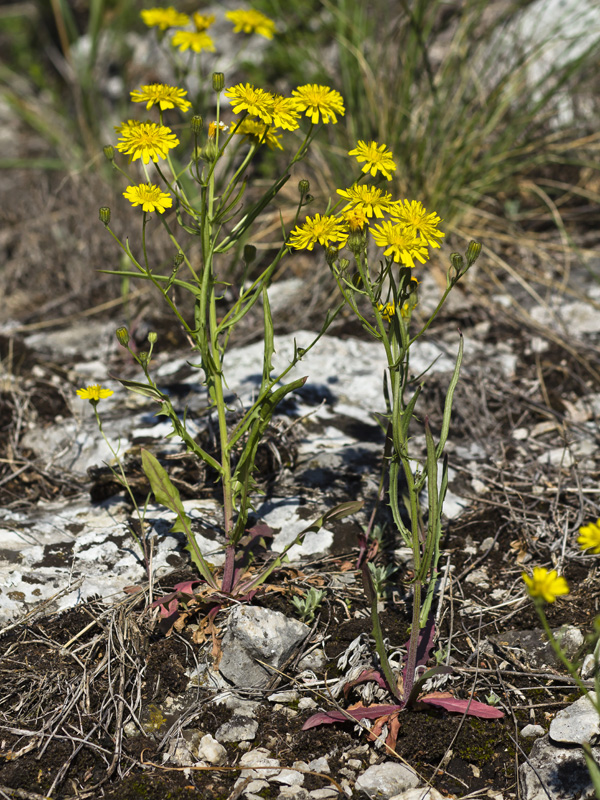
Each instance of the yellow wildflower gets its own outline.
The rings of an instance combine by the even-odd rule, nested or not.
[[[383,193],[382,190],[368,185],[364,185],[358,186],[356,185],[344,190],[337,190],[337,194],[351,201],[344,207],[343,211],[354,210],[362,211],[368,218],[374,215],[379,218],[383,218],[383,212],[389,211],[393,205],[390,193]]]
[[[600,518],[595,523],[592,522],[579,528],[578,542],[582,550],[591,550],[592,553],[596,554],[600,554]]]
[[[298,110],[310,118],[313,124],[318,124],[320,114],[324,123],[327,124],[331,120],[333,124],[337,123],[336,114],[344,115],[345,111],[343,99],[340,93],[327,86],[312,84],[306,84],[292,91]]]
[[[305,249],[312,250],[314,246],[317,242],[326,248],[331,243],[343,243],[347,240],[348,234],[343,222],[338,217],[326,216],[322,217],[318,213],[313,217],[307,217],[304,224],[295,228],[295,230],[290,233],[289,244],[296,249]]]
[[[155,84],[143,85],[140,90],[131,91],[131,98],[133,102],[146,102],[146,109],[150,109],[154,104],[158,104],[161,110],[164,110],[176,107],[185,112],[191,107],[191,102],[184,98],[188,91],[177,87],[156,83]]]
[[[364,173],[370,173],[374,178],[379,170],[389,181],[393,178],[391,172],[397,169],[396,164],[394,163],[391,151],[387,150],[385,144],[378,145],[375,141],[371,141],[368,145],[363,140],[359,140],[355,149],[349,151],[348,155],[355,155],[359,163],[366,162],[362,169]]]
[[[385,304],[379,303],[377,307],[382,317],[385,321],[390,322],[393,316],[395,316],[396,311],[394,302],[389,302]]]
[[[241,122],[235,129],[235,133],[242,135],[258,144],[266,143],[270,149],[284,149],[280,143],[281,135],[277,136],[273,128],[261,121],[245,118]]]
[[[548,603],[553,603],[559,595],[565,595],[569,593],[569,587],[564,577],[558,575],[556,570],[549,571],[541,567],[534,567],[532,577],[522,572],[522,578],[526,585],[529,595],[533,598],[541,598]]]
[[[157,27],[161,30],[165,30],[170,27],[176,27],[188,25],[189,19],[187,14],[178,12],[172,5],[166,8],[154,8],[142,10],[140,14],[144,23],[149,27]]]
[[[271,124],[273,120],[272,113],[274,99],[272,94],[247,83],[231,87],[224,92],[225,97],[231,100],[233,113],[237,114],[243,111],[247,111],[252,116],[258,116],[264,123]]]
[[[143,212],[150,212],[157,211],[162,214],[166,209],[171,207],[173,202],[170,194],[161,191],[157,185],[143,183],[136,186],[128,186],[123,196],[130,201],[133,206],[142,205]]]
[[[421,202],[404,200],[396,202],[390,211],[390,215],[399,219],[401,223],[411,228],[430,246],[438,249],[440,245],[437,239],[443,238],[445,234],[438,230],[437,226],[441,221],[440,216],[433,212],[429,214]]]
[[[157,162],[159,158],[166,158],[168,151],[178,145],[179,141],[170,128],[153,123],[143,123],[133,126],[126,124],[121,127],[121,138],[116,146],[119,151],[130,156],[130,160],[136,160],[142,158],[143,164],[148,164],[150,160]]]
[[[214,52],[216,48],[212,39],[205,31],[177,31],[171,39],[171,46],[179,48],[180,52],[184,52],[190,49],[198,54],[204,50]]]
[[[234,33],[242,32],[246,34],[256,33],[265,37],[265,38],[272,39],[276,29],[275,23],[268,17],[257,10],[250,9],[248,10],[236,10],[225,13],[227,19],[234,23]]]
[[[216,137],[217,125],[217,121],[211,121],[208,126],[208,135],[209,139],[214,140]],[[220,120],[218,124],[219,131],[224,133],[228,131],[228,126]]]
[[[392,256],[394,261],[403,264],[408,267],[414,267],[414,258],[424,264],[428,257],[428,250],[423,240],[419,239],[414,231],[405,226],[395,225],[388,220],[379,225],[375,225],[372,229],[372,235],[375,242],[378,246],[387,248],[383,251],[385,256]]]
[[[104,390],[99,384],[86,386],[88,388],[82,388],[77,390],[77,395],[82,399],[87,399],[94,405],[98,403],[100,399],[106,398],[114,394],[112,390],[104,388]]]
[[[216,19],[215,15],[204,15],[199,12],[194,12],[192,16],[192,20],[195,28],[198,33],[202,32],[206,30],[214,23]]]

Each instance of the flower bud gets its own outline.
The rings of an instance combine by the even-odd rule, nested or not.
[[[450,258],[451,264],[457,275],[459,275],[463,272],[464,268],[464,261],[463,256],[457,253],[451,253]]]
[[[303,196],[308,194],[310,190],[310,184],[308,180],[304,179],[303,179],[299,181],[298,186],[299,193]]]
[[[209,140],[205,146],[205,147],[200,150],[199,153],[200,158],[208,163],[212,163],[216,158],[218,153],[218,149],[213,141]]]
[[[158,334],[154,331],[150,331],[147,336],[148,342],[152,345],[156,343],[158,336]]]
[[[213,90],[216,92],[221,92],[224,87],[224,74],[220,72],[214,72],[212,76],[212,80]]]
[[[128,329],[125,327],[119,327],[115,333],[117,339],[120,345],[126,348],[130,340]]]
[[[481,243],[475,241],[471,241],[467,247],[466,256],[467,264],[470,268],[475,262],[479,256],[481,251],[482,247]]]
[[[147,351],[142,351],[138,352],[137,357],[138,362],[142,365],[146,365],[148,361],[149,357],[149,355]]]
[[[202,116],[198,115],[194,115],[190,121],[190,125],[192,132],[196,135],[200,134],[203,128],[203,120]]]
[[[341,258],[338,264],[341,271],[346,271],[350,265],[350,261],[346,258]]]
[[[184,260],[184,255],[182,252],[178,252],[175,256],[173,260],[173,269],[175,270],[179,268],[183,262]]]
[[[104,155],[109,162],[113,162],[114,160],[114,147],[111,145],[107,145],[103,147],[103,151]]]
[[[109,207],[101,207],[99,210],[99,217],[101,222],[106,226],[110,223],[111,215],[111,211]]]
[[[249,245],[245,245],[243,253],[243,259],[246,265],[250,265],[255,260],[257,251],[256,247],[248,244]]]
[[[339,253],[339,249],[332,245],[331,245],[326,248],[325,255],[326,260],[328,265],[332,267],[338,257]]]
[[[362,230],[350,231],[347,242],[347,246],[355,256],[356,256],[365,251],[367,240],[366,233]]]

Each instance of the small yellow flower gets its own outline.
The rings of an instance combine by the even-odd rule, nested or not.
[[[358,163],[366,162],[362,169],[364,173],[370,173],[374,178],[379,170],[389,181],[393,178],[391,172],[397,169],[396,164],[394,163],[391,151],[387,150],[385,144],[378,145],[376,142],[372,141],[368,144],[361,140],[359,140],[355,149],[352,150],[347,154],[356,156]]]
[[[591,550],[592,553],[596,554],[600,554],[600,518],[595,523],[593,522],[579,528],[578,542],[582,550]]]
[[[143,123],[133,126],[126,122],[121,128],[121,138],[116,146],[119,151],[130,156],[130,161],[142,158],[143,164],[148,164],[150,160],[157,162],[159,158],[166,158],[168,151],[178,145],[179,141],[170,128],[153,123]]]
[[[277,32],[275,24],[272,20],[262,13],[252,9],[247,10],[234,10],[225,14],[226,18],[234,23],[234,33],[242,32],[246,34],[256,33],[269,39],[273,39],[273,34]]]
[[[143,85],[140,90],[131,91],[131,98],[133,102],[146,102],[146,109],[150,109],[154,104],[158,104],[161,110],[164,110],[176,107],[185,112],[191,107],[191,102],[184,98],[188,91],[177,87],[156,83],[157,84]]]
[[[389,323],[393,316],[394,318],[396,311],[394,302],[389,302],[384,305],[380,303],[377,307],[383,319]]]
[[[339,218],[328,216],[321,217],[318,213],[313,217],[307,217],[303,226],[297,226],[295,230],[290,233],[289,244],[296,249],[305,249],[312,250],[314,246],[317,242],[326,248],[331,243],[345,243],[348,236],[348,232],[343,222]]]
[[[272,127],[260,121],[247,118],[242,120],[240,124],[236,126],[235,131],[236,134],[244,135],[247,139],[252,141],[257,144],[266,144],[272,150],[277,149],[284,150],[280,143],[281,135],[277,135]]]
[[[162,214],[168,208],[172,207],[173,202],[170,194],[161,191],[157,185],[143,183],[136,186],[128,186],[123,195],[134,207],[141,205],[144,212],[150,212],[157,211]]]
[[[401,223],[411,228],[430,246],[438,249],[440,245],[437,239],[443,238],[445,234],[437,229],[438,224],[442,221],[436,213],[428,213],[421,202],[404,200],[396,202],[390,212],[391,216],[398,218]]]
[[[331,120],[333,124],[337,123],[336,114],[344,115],[345,111],[343,98],[340,93],[327,86],[312,84],[307,84],[292,91],[292,95],[296,100],[297,109],[301,112],[305,112],[305,116],[309,117],[313,124],[318,124],[320,114],[324,123],[327,124]]]
[[[194,12],[192,16],[192,20],[195,28],[198,33],[202,32],[206,30],[214,23],[216,19],[215,15],[204,15],[199,12]]]
[[[161,30],[165,30],[170,27],[186,26],[189,22],[189,15],[178,12],[172,5],[167,8],[154,8],[142,10],[140,14],[144,23],[149,27],[157,27]]]
[[[548,603],[553,603],[559,595],[565,595],[569,593],[569,587],[564,577],[558,575],[556,570],[549,571],[541,567],[534,567],[532,577],[522,572],[522,578],[526,585],[529,595],[533,598],[541,598]]]
[[[383,193],[381,189],[366,185],[356,186],[357,185],[344,190],[337,190],[337,194],[351,201],[344,207],[343,211],[354,210],[362,211],[369,218],[374,215],[379,218],[383,219],[383,213],[389,211],[393,206],[393,202],[390,193]]]
[[[385,256],[392,256],[394,261],[411,268],[415,266],[414,259],[424,264],[428,258],[428,250],[423,240],[419,239],[414,231],[405,226],[395,225],[389,221],[385,221],[380,225],[375,225],[372,230],[373,239],[378,246],[387,248],[383,251]]]
[[[231,100],[233,113],[237,114],[243,111],[247,111],[252,116],[258,116],[261,120],[267,124],[271,124],[273,120],[272,113],[273,103],[274,99],[272,94],[250,84],[238,84],[237,86],[231,87],[224,92],[225,97]]]
[[[272,103],[269,111],[272,118],[273,124],[277,127],[292,131],[298,129],[300,113],[294,98],[287,98],[280,95],[275,95],[272,99]]]
[[[87,399],[94,405],[98,403],[100,399],[106,398],[114,394],[113,390],[101,388],[101,385],[88,385],[87,388],[82,388],[77,390],[77,395],[82,399]]]
[[[363,208],[355,207],[347,210],[342,213],[342,217],[351,232],[363,230],[365,226],[368,226],[368,217]]]
[[[204,50],[214,52],[216,48],[212,39],[205,31],[177,31],[171,39],[171,46],[179,48],[180,52],[184,52],[190,49],[198,54]]]

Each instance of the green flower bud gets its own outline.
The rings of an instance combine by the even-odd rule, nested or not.
[[[362,230],[350,231],[350,233],[347,242],[347,246],[356,257],[365,250],[367,241],[366,232]]]
[[[137,359],[141,365],[146,365],[148,361],[149,357],[149,355],[147,351],[140,351],[137,355]]]
[[[196,135],[200,134],[203,128],[203,118],[199,115],[194,115],[190,121],[190,125],[193,133]]]
[[[346,271],[350,265],[350,261],[346,258],[341,258],[339,261],[339,267],[341,271]]]
[[[450,258],[451,264],[457,275],[459,275],[463,272],[464,268],[464,261],[463,256],[457,253],[451,253]]]
[[[118,341],[123,347],[127,347],[130,339],[129,333],[127,327],[119,327],[116,331],[116,337]]]
[[[178,252],[175,256],[173,260],[173,269],[177,269],[180,267],[184,260],[184,255],[182,252]]]
[[[158,334],[154,331],[150,331],[148,334],[147,338],[149,343],[153,345],[154,344],[155,344],[158,338]]]
[[[224,87],[224,74],[220,72],[214,72],[212,76],[212,80],[213,90],[218,93],[222,91]]]
[[[466,256],[467,264],[470,268],[475,262],[479,256],[481,251],[482,247],[481,243],[475,241],[471,241],[467,247]]]
[[[325,255],[327,263],[331,268],[339,256],[339,249],[332,245],[331,245],[326,248]]]
[[[213,141],[209,140],[205,146],[205,147],[200,150],[199,155],[200,158],[208,163],[212,163],[216,158],[218,153],[218,149]]]
[[[111,215],[111,211],[109,207],[101,207],[99,210],[99,217],[101,222],[106,226],[110,223]]]
[[[114,160],[114,147],[111,145],[107,145],[103,147],[103,151],[104,155],[109,162],[113,162]]]
[[[299,181],[298,185],[298,189],[301,195],[303,196],[308,194],[310,189],[310,184],[308,180],[304,179],[303,179]]]

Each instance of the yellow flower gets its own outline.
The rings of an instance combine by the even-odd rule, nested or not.
[[[213,140],[216,138],[217,122],[213,121],[209,123],[208,130],[208,135],[209,139]],[[220,132],[227,132],[229,128],[225,123],[219,121],[218,126]]]
[[[344,207],[343,211],[354,210],[361,211],[369,217],[375,216],[379,218],[383,218],[383,212],[389,211],[393,206],[390,193],[383,194],[382,190],[371,186],[366,185],[356,186],[343,190],[337,190],[337,193],[351,202]]]
[[[212,38],[204,31],[195,32],[193,31],[177,31],[171,39],[171,46],[179,48],[180,52],[184,52],[190,49],[198,54],[204,50],[212,52],[216,49]]]
[[[430,246],[439,249],[440,245],[437,239],[442,238],[446,235],[438,230],[437,226],[441,221],[440,217],[435,213],[428,213],[420,201],[398,201],[390,211],[391,216],[398,218],[403,224],[415,230],[422,239]]]
[[[370,173],[374,178],[379,170],[388,180],[392,179],[392,171],[396,170],[396,164],[394,163],[391,151],[387,150],[385,144],[378,145],[376,142],[372,141],[367,145],[364,141],[359,140],[356,148],[350,151],[348,155],[355,155],[359,163],[366,162],[362,169],[364,173]]]
[[[171,207],[173,202],[170,194],[161,191],[157,185],[143,183],[136,186],[128,186],[123,196],[130,201],[133,206],[142,205],[143,212],[150,212],[157,211],[162,214],[166,209]]]
[[[272,94],[250,84],[239,84],[224,91],[224,95],[231,100],[233,113],[237,114],[242,111],[246,111],[253,116],[258,116],[264,123],[271,124],[273,120],[272,113],[274,99]]]
[[[395,225],[388,220],[379,225],[374,226],[372,230],[373,239],[378,246],[387,248],[383,251],[385,256],[392,256],[395,262],[402,263],[408,267],[414,267],[414,258],[424,264],[428,257],[428,250],[423,240],[419,239],[414,231],[405,226]]]
[[[77,390],[77,395],[82,399],[87,399],[94,405],[98,403],[100,399],[106,398],[114,394],[113,390],[101,388],[101,385],[88,385],[87,388],[82,388]]]
[[[192,16],[193,23],[195,27],[197,32],[202,32],[206,30],[214,23],[216,18],[215,15],[204,15],[199,12],[194,12]]]
[[[155,8],[142,10],[140,14],[144,23],[149,27],[157,27],[161,30],[165,30],[170,27],[186,26],[189,21],[188,15],[177,11],[172,5],[167,8]]]
[[[591,550],[592,553],[596,554],[600,554],[600,518],[596,522],[592,522],[584,526],[580,527],[579,531],[578,542],[582,550]]]
[[[266,143],[270,149],[284,149],[280,143],[281,135],[276,135],[272,126],[267,125],[261,121],[244,118],[235,130],[236,134],[244,135],[248,139],[253,141],[257,144],[261,144]]]
[[[155,104],[159,104],[161,110],[164,110],[176,107],[185,112],[191,107],[191,102],[184,98],[188,91],[177,87],[156,83],[157,84],[143,85],[140,90],[131,91],[131,98],[133,102],[146,102],[146,109],[150,109]]]
[[[296,249],[305,249],[312,250],[315,243],[319,242],[322,246],[327,247],[331,242],[344,243],[348,237],[348,233],[342,221],[339,218],[328,216],[321,217],[318,213],[313,217],[307,217],[303,226],[297,226],[295,230],[290,233],[289,244]]]
[[[131,132],[138,127],[144,123],[138,120],[131,120],[131,119],[126,122],[124,122],[117,126],[115,126],[115,130],[120,133],[124,136],[129,136]]]
[[[277,127],[292,131],[297,129],[299,126],[298,120],[301,115],[294,98],[287,98],[280,95],[274,95],[272,99],[271,107],[269,109],[272,118],[273,124]]]
[[[269,18],[261,12],[251,9],[247,10],[235,10],[224,14],[230,21],[234,23],[234,33],[242,32],[248,34],[255,32],[271,40],[276,30],[275,23]]]
[[[395,305],[393,302],[389,302],[384,305],[380,303],[377,307],[382,317],[385,321],[390,322],[392,317],[395,316],[396,311],[395,309]]]
[[[342,213],[342,217],[351,232],[363,230],[365,226],[368,226],[368,217],[363,208],[355,207],[347,210]]]
[[[127,123],[120,127],[122,137],[116,145],[119,151],[130,156],[130,161],[142,158],[143,164],[148,164],[150,160],[157,162],[159,158],[166,158],[168,151],[178,145],[179,141],[170,128],[153,123],[141,123],[133,126]]]
[[[336,113],[344,116],[345,110],[342,95],[327,86],[312,84],[307,84],[292,91],[292,95],[296,98],[296,103],[298,110],[310,118],[313,124],[317,124],[321,113],[323,123],[327,124],[331,118],[332,123],[337,123]]]
[[[564,577],[558,575],[556,570],[549,571],[541,567],[534,567],[532,577],[522,572],[522,578],[526,585],[529,595],[533,598],[541,598],[546,602],[553,603],[559,595],[565,595],[569,593],[569,587]]]

